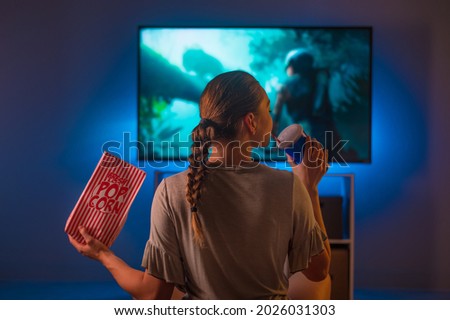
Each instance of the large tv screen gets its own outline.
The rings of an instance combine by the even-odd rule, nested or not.
[[[198,103],[201,93],[208,82],[218,74],[233,70],[247,71],[255,77],[266,91],[270,100],[275,129],[277,133],[290,124],[297,123],[302,125],[306,133],[318,139],[330,152],[330,159],[336,163],[371,162],[371,51],[372,31],[371,27],[319,27],[221,28],[139,27],[138,110],[138,124],[139,158],[150,160],[186,160],[190,153],[190,133],[200,120]],[[266,148],[254,150],[255,159],[264,161],[283,160],[284,154],[276,149],[274,141]]]

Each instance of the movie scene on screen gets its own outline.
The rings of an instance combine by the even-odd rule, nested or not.
[[[329,150],[330,160],[337,163],[371,162],[371,51],[372,31],[370,27],[334,28],[279,27],[261,28],[170,28],[140,27],[139,33],[138,104],[138,131],[139,159],[154,160],[186,160],[190,153],[191,140],[190,135],[192,130],[199,122],[199,102],[200,96],[207,83],[218,74],[234,70],[246,71],[255,77],[268,94],[274,126],[273,133],[277,135],[290,124],[301,124],[305,133],[317,139]],[[267,148],[257,148],[252,152],[256,161],[285,161],[284,153],[276,148],[276,142],[272,141]]]

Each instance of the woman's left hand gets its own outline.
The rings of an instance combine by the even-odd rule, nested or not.
[[[77,251],[81,254],[92,259],[99,261],[102,254],[110,252],[109,248],[103,244],[103,243],[96,239],[91,236],[84,227],[79,227],[79,231],[85,240],[86,244],[82,244],[75,240],[72,236],[68,235],[70,243],[74,246]]]
[[[329,166],[328,163],[328,150],[324,149],[320,143],[316,139],[312,139],[308,136],[306,139],[303,158],[301,164],[296,164],[293,159],[289,154],[286,154],[288,162],[292,167],[293,173],[297,175],[304,184],[309,192],[316,191],[319,183],[327,171]]]

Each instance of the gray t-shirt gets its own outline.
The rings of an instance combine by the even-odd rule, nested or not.
[[[300,180],[292,172],[274,169],[261,164],[252,168],[240,167],[223,167],[211,169],[202,186],[202,193],[198,211],[206,242],[206,248],[201,248],[194,242],[191,221],[190,205],[186,199],[187,170],[165,179],[159,185],[154,196],[151,212],[151,223],[150,238],[147,243],[141,265],[153,276],[175,284],[186,292],[187,299],[267,299],[286,298],[288,286],[288,275],[283,268],[287,258],[290,274],[306,268],[311,257],[320,253],[324,248],[323,241],[325,237],[314,218],[311,201],[306,189]]]

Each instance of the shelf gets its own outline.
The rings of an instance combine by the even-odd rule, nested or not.
[[[330,238],[332,257],[330,273],[332,280],[331,299],[353,299],[354,275],[354,174],[326,174],[319,185],[319,193],[321,201],[321,206],[323,218]]]
[[[350,244],[353,242],[349,239],[329,239],[330,244]]]

